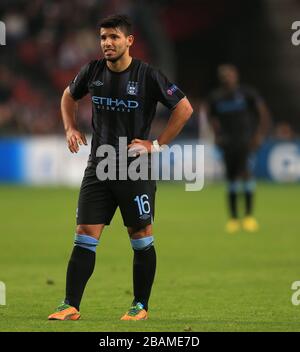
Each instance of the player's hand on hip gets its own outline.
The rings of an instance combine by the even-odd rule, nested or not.
[[[152,152],[152,147],[153,145],[151,141],[147,140],[143,140],[135,138],[131,142],[128,146],[128,155],[134,157],[143,154]]]
[[[79,150],[79,146],[82,145],[87,145],[87,143],[85,135],[79,131],[75,129],[71,129],[66,132],[66,137],[68,145],[69,150],[73,153],[77,153]]]

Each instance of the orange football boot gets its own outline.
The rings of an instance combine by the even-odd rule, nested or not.
[[[142,304],[138,302],[134,307],[133,305],[125,315],[121,317],[121,320],[135,320],[133,321],[142,320],[147,320],[148,318],[148,314],[146,310],[144,308],[143,304]]]
[[[59,305],[54,313],[48,316],[48,320],[78,320],[80,317],[81,316],[79,311],[76,308],[69,305],[63,302],[61,305]]]

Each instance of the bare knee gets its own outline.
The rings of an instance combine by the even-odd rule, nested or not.
[[[133,250],[136,251],[140,252],[141,251],[145,251],[151,248],[154,244],[154,238],[152,234],[152,225],[148,225],[148,226],[141,228],[128,228],[128,231],[130,238],[131,245]]]
[[[146,226],[141,228],[133,227],[128,227],[127,230],[129,235],[131,239],[138,239],[140,238],[152,236],[152,225],[150,224],[151,225],[146,225]]]
[[[105,225],[103,224],[90,225],[86,224],[81,224],[76,226],[76,233],[80,235],[87,235],[96,238],[98,241],[102,233],[103,229]]]

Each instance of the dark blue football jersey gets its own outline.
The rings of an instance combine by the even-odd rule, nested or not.
[[[89,93],[91,99],[92,109],[92,122],[93,134],[90,158],[89,161],[97,161],[96,154],[98,146],[106,144],[111,145],[115,147],[118,155],[119,137],[126,137],[129,144],[133,138],[147,139],[156,110],[157,103],[160,102],[168,108],[172,110],[185,95],[177,86],[169,81],[161,72],[150,65],[137,59],[132,59],[131,63],[127,69],[121,72],[115,72],[110,70],[107,65],[105,58],[100,60],[95,60],[82,67],[80,71],[69,86],[72,97],[77,101]]]
[[[235,91],[228,91],[221,88],[214,91],[211,95],[209,100],[210,106],[210,114],[219,121],[220,129],[219,133],[222,137],[223,141],[227,143],[248,142],[251,140],[256,130],[258,123],[258,118],[257,105],[262,99],[254,89],[244,86],[239,86]]]

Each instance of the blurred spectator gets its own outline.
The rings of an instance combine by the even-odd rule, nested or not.
[[[0,15],[6,24],[7,36],[7,44],[0,59],[0,135],[6,135],[55,133],[63,132],[60,117],[60,99],[62,91],[74,77],[84,62],[100,57],[100,45],[96,30],[99,19],[109,12],[114,12],[116,8],[130,11],[129,1],[117,1],[107,2],[95,0],[76,0],[71,2],[67,0],[54,1],[42,0],[34,0],[29,3],[22,1],[11,3],[7,1],[0,4]],[[91,111],[85,101],[80,104],[79,111],[80,124],[85,132],[89,132]],[[147,47],[138,35],[136,49],[141,60],[148,56]]]
[[[282,96],[282,100],[286,101],[285,93],[277,94],[275,88],[284,85],[272,83],[276,76],[272,70],[273,57],[267,56],[274,51],[265,46],[261,47],[257,38],[264,33],[265,28],[256,21],[264,18],[263,8],[259,5],[261,0],[215,0],[211,1],[159,0],[146,1],[126,0],[113,0],[109,1],[95,0],[33,0],[29,2],[24,0],[0,0],[0,19],[5,22],[7,35],[6,46],[1,47],[0,62],[0,120],[0,134],[63,133],[59,109],[61,95],[64,89],[77,73],[83,63],[98,58],[100,54],[100,49],[97,25],[102,17],[115,12],[124,12],[131,16],[135,25],[135,44],[132,55],[163,68],[168,76],[180,85],[188,96],[204,98],[214,84],[214,70],[220,60],[240,62],[243,74],[253,79],[254,84],[261,80],[272,106],[278,101],[277,96]],[[84,132],[90,132],[89,124],[90,112],[83,102],[78,113]],[[190,119],[183,132],[186,137],[197,137],[199,119]],[[166,113],[159,108],[157,112],[157,125],[165,124]],[[300,125],[291,108],[290,120],[299,131]],[[288,135],[287,129],[279,125],[277,135]],[[262,69],[263,75],[250,71]],[[252,62],[261,57],[261,61]],[[177,71],[177,77],[173,74]]]

